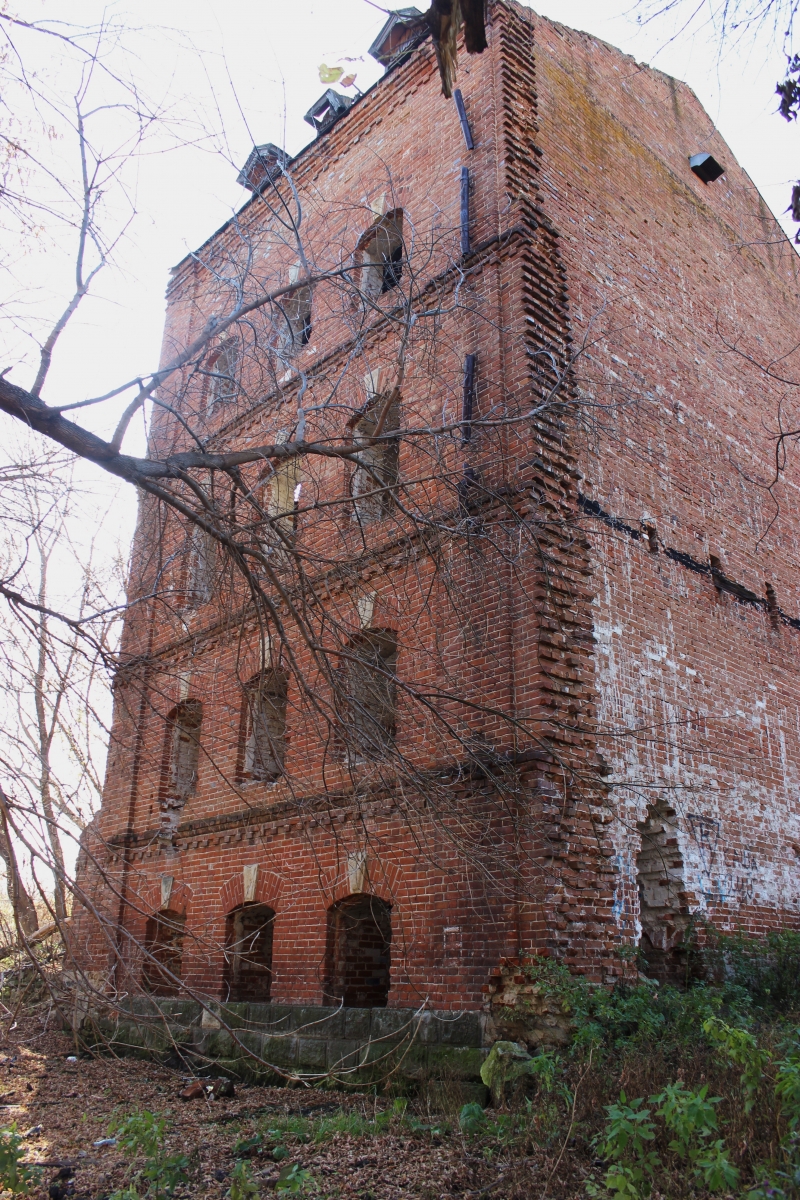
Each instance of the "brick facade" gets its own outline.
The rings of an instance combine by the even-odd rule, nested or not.
[[[305,463],[297,536],[328,562],[324,600],[306,620],[322,639],[326,621],[353,638],[390,637],[401,682],[392,737],[409,768],[402,787],[384,771],[346,771],[323,702],[328,677],[307,641],[286,634],[280,666],[286,685],[285,776],[249,778],[244,686],[261,671],[266,645],[234,579],[217,578],[209,596],[187,604],[190,539],[179,518],[143,497],[131,568],[131,610],[125,628],[103,809],[86,837],[78,877],[88,902],[75,921],[78,953],[120,989],[141,978],[144,929],[160,912],[183,927],[181,978],[200,994],[226,999],[225,920],[245,903],[272,912],[270,994],[274,1003],[323,1004],[343,969],[348,897],[372,896],[391,914],[389,949],[369,930],[354,951],[365,995],[388,966],[390,1008],[478,1009],[501,957],[550,952],[595,978],[611,981],[623,972],[619,944],[642,939],[655,968],[664,968],[691,912],[759,931],[800,914],[797,683],[793,652],[800,630],[792,481],[780,484],[778,519],[765,487],[781,388],[744,357],[773,362],[792,347],[797,318],[797,257],[688,88],[605,45],[502,0],[490,7],[488,51],[458,63],[475,149],[467,150],[454,104],[442,98],[431,42],[424,42],[291,163],[311,257],[330,268],[331,247],[356,247],[377,216],[402,212],[403,238],[423,259],[415,304],[441,305],[435,335],[418,335],[403,376],[401,429],[459,421],[466,355],[476,356],[475,437],[449,441],[425,485],[426,502],[444,512],[450,502],[442,474],[478,480],[495,507],[482,516],[491,538],[390,537],[379,520],[359,546],[323,504],[348,486],[342,462]],[[170,380],[151,424],[152,453],[187,448],[184,420],[202,422],[213,449],[284,440],[296,419],[298,378],[254,351],[242,373],[238,402],[209,404],[208,377]],[[312,394],[340,378],[338,410],[308,416],[307,439],[345,432],[364,409],[363,376],[393,367],[398,343],[390,321],[379,315],[355,347],[346,310],[323,288],[314,291],[311,336],[301,359]],[[164,360],[199,332],[224,289],[224,267],[243,244],[284,280],[297,254],[274,240],[266,202],[255,195],[239,216],[175,269],[169,290]],[[195,753],[170,816],[165,801],[177,727],[189,701],[203,706]],[[707,148],[727,169],[722,180],[706,186],[689,171],[688,155]],[[422,477],[420,442],[401,441],[399,478]],[[463,167],[469,170],[469,253],[461,254],[460,192]],[[446,696],[435,720],[418,702],[421,695]]]

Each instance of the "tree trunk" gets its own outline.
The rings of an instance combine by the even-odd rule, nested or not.
[[[19,928],[26,937],[38,931],[38,919],[34,903],[21,880],[13,847],[11,843],[7,818],[8,799],[0,788],[0,807],[2,811],[2,821],[0,821],[0,854],[6,866],[7,884],[7,893]]]

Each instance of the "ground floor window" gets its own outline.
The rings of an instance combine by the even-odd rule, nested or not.
[[[185,916],[171,910],[164,910],[150,917],[145,928],[145,957],[142,975],[143,989],[157,996],[172,996],[178,994],[182,967]]]
[[[225,982],[226,998],[231,1002],[268,1002],[270,998],[272,971],[273,937],[275,913],[270,907],[260,904],[246,904],[230,912],[226,919]]]
[[[387,1003],[390,981],[391,912],[389,904],[375,896],[360,894],[347,897],[331,907],[328,913],[325,992],[328,1003],[343,1004],[347,1007],[384,1007]]]

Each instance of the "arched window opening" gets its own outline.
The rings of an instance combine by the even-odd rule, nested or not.
[[[288,679],[285,673],[277,670],[267,670],[251,680],[246,689],[247,727],[244,761],[244,778],[268,782],[279,780],[284,771]]]
[[[217,403],[233,401],[238,394],[239,345],[237,339],[229,338],[213,354],[208,364],[208,409],[212,409]]]
[[[378,221],[361,240],[361,290],[365,297],[373,299],[399,285],[402,274],[404,254],[403,233],[403,210],[393,210]]]
[[[686,981],[686,954],[682,942],[689,920],[689,908],[685,891],[684,863],[677,836],[677,824],[674,810],[661,804],[648,808],[646,820],[638,825],[642,841],[636,864],[640,907],[639,916],[641,927],[640,950],[646,962],[646,973],[662,982],[680,984]]]
[[[328,909],[325,994],[327,1001],[349,1007],[386,1007],[390,984],[391,928],[391,906],[380,898],[367,894],[348,896]]]
[[[172,837],[177,829],[180,813],[190,796],[194,793],[197,781],[202,713],[202,703],[195,699],[187,699],[176,706],[167,718],[166,738],[160,802],[161,812],[161,836]]]
[[[392,403],[382,426],[381,437],[386,439],[371,442],[386,400],[386,395],[376,395],[369,409],[353,427],[354,441],[357,446],[360,463],[356,468],[352,480],[352,492],[354,499],[354,520],[365,523],[383,518],[390,512],[394,501],[394,492],[399,478],[399,439],[395,436],[400,426],[400,403],[396,400]]]
[[[345,738],[348,751],[355,760],[374,760],[386,757],[394,744],[396,732],[396,674],[397,648],[395,635],[388,631],[370,631],[360,635],[350,643],[351,657],[343,661],[342,678],[347,721]]]
[[[188,607],[197,608],[210,602],[213,596],[216,579],[217,559],[217,544],[212,535],[198,526],[193,526],[191,531],[186,602]]]
[[[228,914],[226,921],[225,971],[224,982],[228,999],[232,1002],[269,1002],[272,972],[273,938],[275,914],[270,907],[260,904],[245,904]]]
[[[142,985],[144,990],[156,996],[175,996],[180,990],[185,922],[185,916],[172,910],[163,910],[149,918],[146,925],[144,946],[146,953],[142,975]]]

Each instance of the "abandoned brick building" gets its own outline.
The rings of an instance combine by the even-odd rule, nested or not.
[[[193,341],[235,288],[283,290],[271,305],[251,312],[162,385],[150,430],[151,453],[274,447],[236,495],[260,493],[271,538],[266,607],[256,619],[211,534],[142,497],[103,806],[84,843],[74,944],[103,987],[175,994],[181,986],[218,1001],[479,1011],[501,958],[548,952],[600,981],[619,976],[621,944],[640,944],[652,972],[664,971],[693,916],[758,932],[800,918],[799,540],[792,462],[771,491],[778,409],[787,390],[769,366],[794,349],[799,312],[797,255],[689,88],[592,37],[541,18],[510,0],[489,4],[485,52],[459,56],[456,95],[444,98],[432,39],[413,8],[392,15],[372,51],[388,67],[381,81],[354,101],[329,91],[309,113],[316,139],[292,160],[271,144],[255,148],[239,179],[252,194],[238,215],[175,268],[169,287],[163,362]],[[302,442],[356,447],[355,457],[281,451]],[[239,504],[228,476],[208,487],[221,506]],[[339,679],[345,700],[324,700]]]

